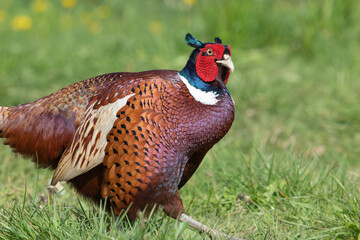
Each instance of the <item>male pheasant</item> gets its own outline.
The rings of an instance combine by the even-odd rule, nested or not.
[[[0,137],[5,138],[4,143],[11,146],[15,152],[30,157],[42,167],[47,167],[55,170],[51,185],[55,184],[59,181],[68,181],[84,196],[98,202],[102,199],[108,202],[114,213],[118,215],[128,210],[127,215],[130,219],[134,219],[138,210],[151,209],[155,206],[162,206],[166,214],[176,218],[185,212],[178,190],[188,181],[198,167],[205,155],[213,145],[223,138],[230,128],[234,119],[234,102],[225,85],[231,72],[234,68],[231,58],[231,47],[223,44],[219,38],[215,38],[215,43],[202,43],[188,33],[185,38],[188,45],[195,48],[182,71],[157,70],[135,73],[122,72],[106,74],[76,83],[31,103],[12,107],[0,107]]]

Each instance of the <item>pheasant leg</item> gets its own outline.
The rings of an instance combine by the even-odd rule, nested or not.
[[[243,240],[244,239],[237,238],[221,232],[215,230],[207,226],[192,218],[184,213],[182,213],[179,218],[179,221],[189,223],[190,226],[201,233],[205,233],[209,235],[210,238],[214,240],[217,239],[239,240]]]

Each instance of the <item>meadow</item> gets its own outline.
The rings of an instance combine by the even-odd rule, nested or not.
[[[3,0],[0,9],[0,106],[10,106],[34,101],[72,83],[104,73],[158,69],[182,69],[191,51],[183,39],[187,31],[206,43],[218,37],[231,46],[235,71],[231,75],[227,86],[235,101],[236,118],[230,132],[207,155],[196,173],[180,192],[187,214],[218,230],[248,239],[360,239],[360,143],[360,80],[360,2],[355,0],[223,0],[165,0],[143,1],[107,0],[103,1],[49,0]],[[70,186],[66,186],[65,193],[56,195],[53,204],[47,204],[47,185],[53,173],[45,169],[36,169],[33,163],[13,154],[9,147],[0,145],[0,239],[207,239],[184,224],[171,219],[160,211],[147,218],[141,217],[131,225],[124,219],[117,219],[77,195]]]

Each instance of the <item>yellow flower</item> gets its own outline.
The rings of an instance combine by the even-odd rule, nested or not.
[[[25,15],[20,15],[13,17],[11,21],[11,25],[14,30],[20,30],[22,31],[30,29],[32,25],[32,20],[29,16]]]
[[[5,17],[5,13],[1,8],[0,10],[0,22],[4,21]]]
[[[190,6],[194,5],[196,2],[196,0],[183,0],[184,3]]]
[[[76,2],[76,0],[62,0],[61,2],[64,7],[67,8],[73,8],[75,6]]]
[[[151,32],[157,34],[162,32],[163,30],[163,24],[161,22],[157,21],[153,21],[149,23],[148,28]]]
[[[32,2],[31,6],[34,12],[42,12],[46,11],[48,7],[48,3],[47,0],[34,0],[36,1]]]

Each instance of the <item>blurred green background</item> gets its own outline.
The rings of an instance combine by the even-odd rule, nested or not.
[[[199,170],[182,191],[185,207],[199,219],[205,219],[212,214],[222,219],[227,217],[226,212],[231,212],[231,221],[224,223],[223,228],[248,238],[277,239],[281,238],[326,239],[334,238],[359,239],[360,233],[359,197],[360,109],[359,97],[360,83],[358,77],[360,73],[360,2],[355,0],[207,0],[178,0],[130,1],[116,0],[96,1],[56,0],[3,0],[0,9],[0,105],[7,106],[30,102],[75,82],[105,73],[127,71],[139,71],[155,69],[182,69],[191,51],[183,39],[188,31],[203,42],[213,41],[214,37],[220,37],[224,44],[231,45],[235,72],[230,76],[228,87],[236,103],[236,119],[230,132],[208,155]],[[7,147],[0,146],[0,155],[4,160],[0,168],[0,180],[8,183],[0,188],[2,199],[9,199],[9,191],[15,203],[24,197],[24,179],[33,179],[36,171],[28,161],[17,160]],[[246,213],[238,209],[237,196],[243,193],[250,196],[252,200]],[[45,186],[52,173],[40,170],[39,185]],[[27,185],[29,193],[34,189],[35,182]],[[3,205],[6,209],[10,202],[3,201]]]

